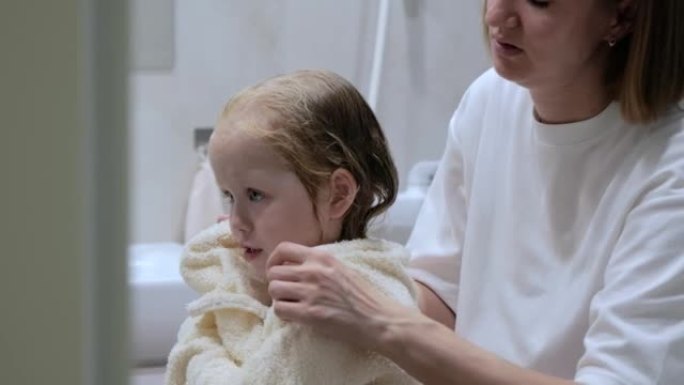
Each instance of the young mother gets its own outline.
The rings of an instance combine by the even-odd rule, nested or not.
[[[284,243],[270,256],[269,288],[277,313],[285,319],[310,325],[327,334],[381,352],[425,384],[648,384],[679,385],[684,381],[684,102],[684,0],[487,0],[484,18],[494,67],[470,85],[451,121],[445,153],[408,245],[412,253],[411,271],[420,288],[422,314],[400,306],[367,287],[365,282],[324,252]]]

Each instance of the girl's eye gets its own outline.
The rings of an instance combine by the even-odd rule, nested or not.
[[[549,6],[549,1],[547,0],[528,0],[529,3],[533,6],[539,8],[545,8]]]
[[[223,191],[223,195],[225,200],[230,203],[233,203],[234,199],[231,193],[227,191]]]
[[[248,189],[248,197],[250,201],[255,202],[261,201],[264,197],[262,193],[259,192],[252,189]]]

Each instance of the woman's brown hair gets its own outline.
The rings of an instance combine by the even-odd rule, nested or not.
[[[634,0],[619,17],[621,21],[630,23],[630,32],[616,43],[610,50],[605,79],[607,86],[612,89],[615,98],[620,104],[623,117],[626,121],[637,123],[647,123],[655,120],[673,104],[684,98],[684,0]],[[483,11],[483,27],[487,44],[489,32],[484,18],[487,8],[485,0]],[[617,7],[622,0],[596,0],[611,2],[610,6]]]
[[[616,80],[616,99],[620,102],[624,118],[630,122],[644,123],[655,120],[669,107],[684,98],[684,0],[634,0],[632,32],[616,44],[610,58],[609,71],[619,74]]]
[[[274,77],[239,92],[229,101],[220,118],[227,118],[235,108],[256,108],[268,122],[267,127],[250,126],[251,131],[268,142],[291,166],[314,202],[320,187],[337,168],[347,169],[355,178],[358,188],[354,203],[344,217],[340,240],[344,240],[365,237],[370,220],[387,209],[395,200],[398,187],[397,171],[388,148],[387,141],[373,112],[357,89],[347,80],[333,72],[320,70],[305,70]]]

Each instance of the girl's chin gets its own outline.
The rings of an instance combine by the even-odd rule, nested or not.
[[[261,271],[261,269],[258,270],[253,267],[255,266],[250,266],[249,271],[249,279],[255,283],[262,284],[266,284],[267,282],[266,276],[265,272]]]
[[[272,304],[272,300],[268,292],[268,284],[265,278],[261,277],[254,277],[250,276],[249,278],[250,282],[249,283],[251,295],[261,303],[266,306],[270,306]]]

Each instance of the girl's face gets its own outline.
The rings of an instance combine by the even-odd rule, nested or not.
[[[485,22],[489,33],[489,41],[495,69],[501,76],[528,88],[549,85],[569,85],[589,74],[603,74],[606,64],[608,49],[606,41],[616,16],[615,4],[611,9],[611,2],[606,0],[486,0]]]
[[[331,237],[324,224],[326,215],[325,190],[320,191],[316,211],[312,201],[304,186],[285,161],[274,150],[261,140],[242,133],[232,133],[230,128],[220,127],[210,141],[209,149],[211,162],[218,184],[229,204],[229,219],[232,235],[241,247],[245,260],[250,263],[252,278],[265,282],[265,265],[269,256],[278,244],[284,241],[292,242],[308,246],[313,246],[329,241]]]

